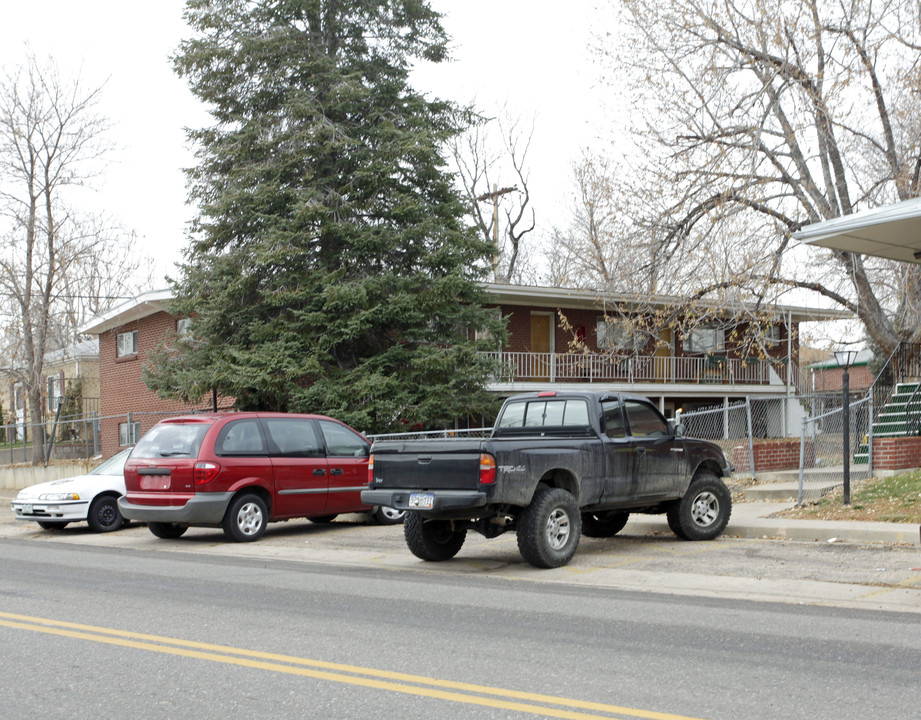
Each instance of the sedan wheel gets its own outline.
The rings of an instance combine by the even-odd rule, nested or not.
[[[110,532],[121,528],[124,523],[123,518],[117,506],[117,498],[112,496],[100,496],[94,500],[89,509],[87,518],[87,522],[91,530],[98,533]]]

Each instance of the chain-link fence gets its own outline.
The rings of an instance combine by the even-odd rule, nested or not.
[[[840,407],[804,420],[800,441],[800,462],[798,482],[798,504],[814,500],[841,486],[845,479],[845,463],[850,482],[856,482],[870,478],[872,458],[870,451],[872,444],[870,413],[873,407],[870,398],[850,404],[847,443],[844,436],[844,408]]]
[[[367,435],[365,436],[373,442],[379,440],[421,440],[445,438],[484,438],[489,436],[493,430],[492,426],[487,428],[450,429],[427,431],[420,431],[396,433]]]
[[[125,414],[102,416],[96,414],[77,416],[62,416],[39,423],[16,423],[0,426],[0,464],[33,464],[37,451],[44,462],[92,458],[102,453],[102,437],[104,432],[118,438],[118,447],[128,447],[133,445],[158,421],[164,418],[212,411],[212,407],[185,410],[134,412]],[[222,411],[231,408],[217,408]]]
[[[752,431],[752,409],[750,400],[724,406],[680,414],[680,422],[685,436],[698,439],[704,439],[718,444],[735,467],[735,477],[740,478],[752,478],[755,474]]]
[[[40,446],[38,450],[44,460],[64,460],[89,458],[101,453],[99,417],[94,415],[64,416],[42,423],[17,423],[0,426],[0,463],[17,464],[32,464],[37,442]]]
[[[793,485],[800,504],[820,497],[843,484],[845,465],[842,394],[822,394],[805,396],[747,399],[743,402],[682,414],[680,420],[686,436],[709,440],[719,445],[735,467],[734,481],[756,480],[761,483],[784,482]],[[871,414],[873,406],[870,397],[851,403],[849,419],[848,475],[855,482],[868,477],[872,473],[871,439]]]

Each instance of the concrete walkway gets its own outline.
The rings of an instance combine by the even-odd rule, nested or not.
[[[859,544],[878,543],[921,545],[921,527],[915,524],[895,523],[776,518],[770,516],[794,506],[792,502],[743,502],[734,504],[731,518],[726,531],[727,535],[743,538],[778,538],[814,542],[839,542]],[[623,533],[633,534],[670,533],[665,517],[660,515],[632,515]]]

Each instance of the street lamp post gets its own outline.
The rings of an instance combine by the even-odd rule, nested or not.
[[[856,359],[857,351],[851,350],[835,351],[834,355],[838,366],[842,368],[843,410],[843,505],[850,505],[850,410],[849,387],[849,376],[848,369]]]

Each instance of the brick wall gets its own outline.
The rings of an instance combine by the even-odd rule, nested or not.
[[[893,470],[898,470],[921,467],[921,437],[898,437],[894,438],[873,438],[873,461],[874,469]]]
[[[800,449],[801,441],[797,439],[770,439],[768,440],[754,441],[754,471],[761,472],[798,469],[800,465]],[[751,468],[749,448],[747,445],[740,445],[733,448],[733,462],[736,468]],[[812,441],[807,439],[804,451],[804,464],[808,469],[815,465],[815,449]]]
[[[825,391],[840,392],[843,388],[843,371],[839,367],[817,369],[812,371],[812,381],[810,389],[819,392]],[[874,383],[874,377],[868,366],[862,365],[849,368],[849,389],[854,390],[866,390]]]
[[[185,412],[193,408],[179,401],[161,398],[154,392],[148,389],[141,378],[141,371],[149,353],[153,350],[165,333],[175,330],[176,318],[165,312],[160,312],[102,333],[99,337],[100,397],[101,432],[102,453],[105,458],[119,451],[119,424],[127,422],[127,413],[132,413],[132,422],[140,423],[140,437],[165,415]],[[138,354],[120,358],[116,356],[117,334],[138,330]],[[210,398],[206,398],[204,404],[196,404],[194,408],[200,408],[210,403]],[[148,415],[142,413],[158,413]]]

